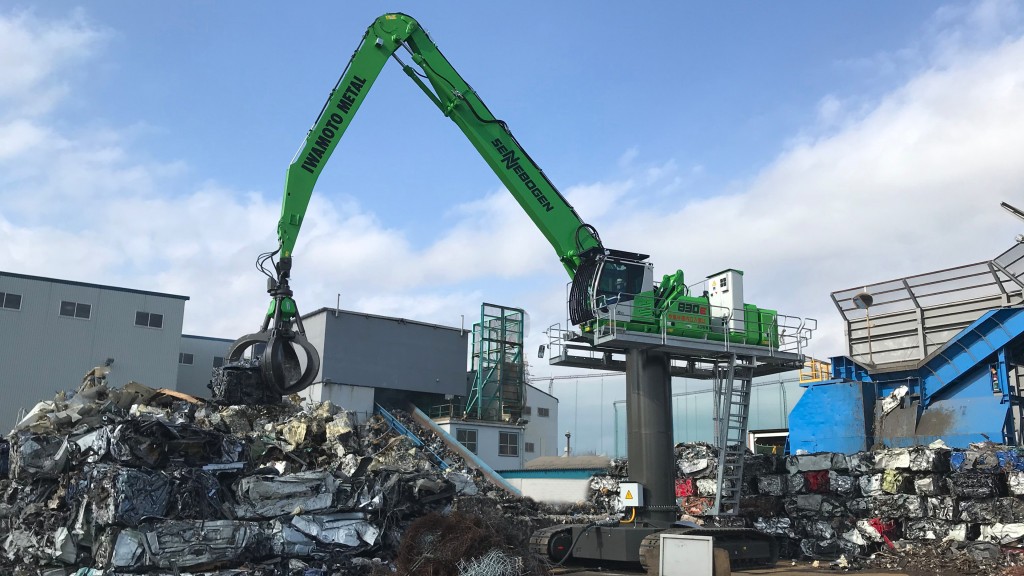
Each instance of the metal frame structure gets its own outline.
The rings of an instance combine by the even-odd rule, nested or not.
[[[992,309],[1024,304],[1024,244],[1017,243],[994,259],[834,292],[830,296],[846,323],[847,355],[857,363],[872,370],[898,370],[916,367],[929,359],[962,330]]]
[[[525,365],[523,351],[526,317],[525,310],[486,303],[482,303],[480,322],[473,326],[472,368],[476,374],[466,402],[465,416],[487,421],[516,421],[521,417],[523,405],[525,376]]]
[[[713,316],[720,321],[721,330],[703,339],[669,336],[664,320],[657,333],[629,332],[615,320],[620,316],[615,303],[598,312],[597,333],[579,333],[556,324],[547,330],[551,365],[626,372],[627,451],[630,461],[631,479],[645,486],[644,522],[666,525],[674,520],[676,508],[673,484],[674,445],[672,427],[671,376],[714,380],[716,441],[719,448],[718,485],[714,507],[714,514],[729,515],[738,513],[743,463],[753,377],[803,368],[805,360],[803,350],[817,326],[816,320],[776,315],[773,326],[766,327],[770,334],[778,334],[777,341],[767,338],[768,345],[752,345],[734,341],[733,334],[745,332],[741,310],[713,310]]]

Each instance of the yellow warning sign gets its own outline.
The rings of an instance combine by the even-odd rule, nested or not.
[[[633,498],[631,491],[627,490],[626,492],[625,499],[628,500],[632,500]]]

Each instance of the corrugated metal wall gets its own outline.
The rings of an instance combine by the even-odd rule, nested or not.
[[[323,310],[304,320],[308,340],[322,353],[321,379],[334,383],[432,393],[466,395],[466,361],[469,333],[459,329],[400,319],[341,311],[336,316],[333,310]]]
[[[132,380],[154,387],[174,388],[176,384],[178,354],[186,297],[116,289],[0,273],[0,291],[21,294],[21,310],[0,309],[0,416],[0,430],[7,431],[12,427],[20,410],[30,409],[37,401],[50,399],[58,390],[76,390],[86,372],[109,358],[115,359],[109,379],[114,385],[122,385]],[[89,319],[60,316],[61,300],[91,305]],[[162,328],[135,326],[135,318],[138,311],[163,314]]]

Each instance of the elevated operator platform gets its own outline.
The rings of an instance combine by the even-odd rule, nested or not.
[[[670,371],[671,376],[699,379],[714,379],[715,368],[733,357],[755,358],[754,376],[763,376],[803,368],[805,360],[804,349],[817,326],[816,320],[777,315],[773,332],[778,333],[777,345],[749,344],[726,339],[724,330],[711,333],[705,339],[670,335],[663,329],[659,332],[644,332],[629,330],[611,321],[597,324],[599,328],[594,332],[583,332],[554,325],[547,330],[550,365],[587,369],[626,371],[625,352],[629,350],[643,350],[667,354],[671,360]],[[605,316],[615,318],[614,312],[610,311]]]

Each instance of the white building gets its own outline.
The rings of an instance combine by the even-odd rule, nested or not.
[[[560,456],[560,445],[558,429],[558,399],[542,390],[531,385],[526,385],[523,413],[523,419],[527,422],[524,429],[524,441],[523,448],[524,460],[528,462],[533,459],[544,456]]]
[[[497,470],[522,468],[525,459],[523,442],[524,426],[508,423],[444,417],[433,419],[439,426],[493,469]]]
[[[524,469],[512,470],[498,470],[499,474],[525,497],[529,497],[538,501],[553,504],[562,504],[586,501],[591,479],[596,474],[607,473],[611,460],[605,456],[588,455],[568,457],[545,457],[537,458],[527,463]]]
[[[526,385],[522,419],[516,422],[499,422],[447,416],[433,418],[438,425],[495,470],[517,470],[523,468],[524,464],[541,456],[554,456],[558,454],[557,418],[558,399],[530,385]]]

